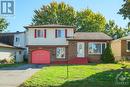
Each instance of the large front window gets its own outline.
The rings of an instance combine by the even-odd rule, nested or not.
[[[65,58],[65,48],[63,47],[60,47],[56,48],[56,58]]]
[[[100,43],[96,42],[98,43],[94,42],[90,42],[92,43],[88,43],[88,54],[102,54],[106,47],[106,43]]]
[[[60,38],[65,38],[65,30],[57,30],[57,37]]]

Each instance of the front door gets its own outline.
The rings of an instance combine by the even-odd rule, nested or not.
[[[84,44],[85,46],[84,42],[78,42],[77,45],[77,57],[84,57],[84,52],[85,54],[84,49],[85,51],[85,47]]]

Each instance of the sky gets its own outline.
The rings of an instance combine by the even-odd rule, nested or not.
[[[75,10],[79,11],[84,9],[89,8],[94,12],[98,12],[102,14],[106,19],[107,21],[111,19],[111,20],[115,20],[116,24],[122,27],[126,28],[128,21],[129,20],[124,20],[122,16],[118,14],[117,13],[123,3],[123,0],[14,0],[15,2],[15,14],[13,15],[3,15],[5,16],[1,15],[1,16],[5,17],[9,23],[9,25],[7,29],[7,30],[11,32],[20,31],[25,31],[24,27],[22,27],[30,24],[31,24],[33,15],[34,15],[34,10],[38,9],[42,7],[42,5],[46,5],[53,1],[62,2],[62,1],[74,7]]]

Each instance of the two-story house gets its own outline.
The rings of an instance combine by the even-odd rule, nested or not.
[[[86,32],[88,33],[82,32],[76,32],[76,27],[72,26],[62,25],[57,25],[53,24],[51,25],[42,25],[32,26],[34,25],[28,26],[26,26],[25,25],[27,38],[26,37],[27,44],[29,51],[29,63],[36,64],[63,64],[67,63],[72,64],[86,64],[89,62],[100,62],[100,57],[107,45],[112,39],[112,38],[103,33],[99,32]]]

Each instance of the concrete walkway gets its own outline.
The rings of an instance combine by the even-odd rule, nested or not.
[[[36,72],[42,68],[44,66],[42,65],[34,65],[24,64],[26,65],[22,65],[18,67],[12,67],[4,68],[0,68],[0,87],[17,87],[21,84],[27,79],[31,76]]]

